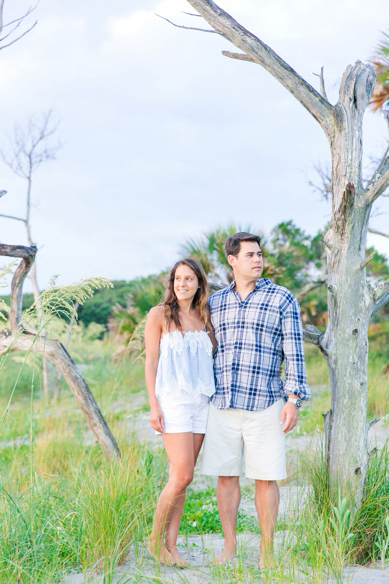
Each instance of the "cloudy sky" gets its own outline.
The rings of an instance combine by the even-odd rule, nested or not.
[[[232,221],[269,233],[274,224],[291,219],[309,233],[314,234],[328,221],[330,208],[307,183],[316,180],[313,165],[329,163],[329,148],[320,126],[280,84],[258,65],[233,61],[222,56],[220,51],[232,48],[227,41],[215,35],[177,29],[157,17],[155,13],[189,26],[200,26],[201,20],[182,13],[192,9],[185,0],[119,0],[109,3],[96,0],[42,0],[24,27],[38,19],[35,29],[14,45],[0,52],[0,144],[7,149],[7,136],[12,136],[15,122],[24,123],[31,116],[53,107],[60,120],[58,133],[63,143],[56,160],[42,164],[33,179],[32,233],[40,249],[37,260],[39,284],[43,289],[52,275],[59,274],[61,284],[92,276],[103,276],[113,279],[127,279],[164,270],[176,260],[182,243],[209,230]],[[382,31],[389,29],[386,0],[220,0],[220,5],[265,42],[312,84],[318,88],[317,74],[323,64],[330,102],[335,103],[342,73],[348,64],[371,58]],[[0,201],[0,214],[23,215],[26,185],[0,161],[0,188],[9,191]],[[365,118],[365,161],[384,152],[388,130],[380,115],[368,113]],[[23,224],[0,218],[0,241],[12,244],[26,244]],[[370,226],[389,232],[389,199],[381,199]],[[5,22],[25,12],[30,2],[5,0]],[[389,256],[389,241],[373,235],[369,241]]]

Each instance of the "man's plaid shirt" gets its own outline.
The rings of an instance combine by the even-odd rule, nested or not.
[[[270,406],[283,396],[293,393],[304,399],[309,399],[311,392],[307,384],[303,343],[303,334],[299,304],[293,295],[286,288],[273,284],[267,277],[257,281],[255,288],[243,302],[235,289],[235,283],[209,297],[212,324],[218,344],[214,362],[216,392],[211,398],[214,405],[220,409],[232,408],[250,410],[261,410]],[[286,382],[280,379],[280,366],[285,359]]]

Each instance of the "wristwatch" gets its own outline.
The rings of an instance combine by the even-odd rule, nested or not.
[[[291,403],[297,407],[299,409],[302,405],[302,400],[299,398],[291,398],[289,397],[287,401],[290,403]]]

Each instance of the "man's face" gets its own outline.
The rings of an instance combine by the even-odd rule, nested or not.
[[[263,270],[263,262],[262,253],[258,243],[243,241],[241,244],[239,253],[237,257],[230,255],[228,257],[228,261],[234,271],[234,275],[249,281],[256,280],[261,277]]]

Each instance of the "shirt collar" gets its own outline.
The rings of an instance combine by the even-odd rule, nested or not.
[[[271,282],[268,278],[261,278],[257,280],[256,283],[254,290],[258,290],[272,283]],[[235,280],[231,282],[231,283],[227,288],[228,291],[231,291],[235,289]]]

